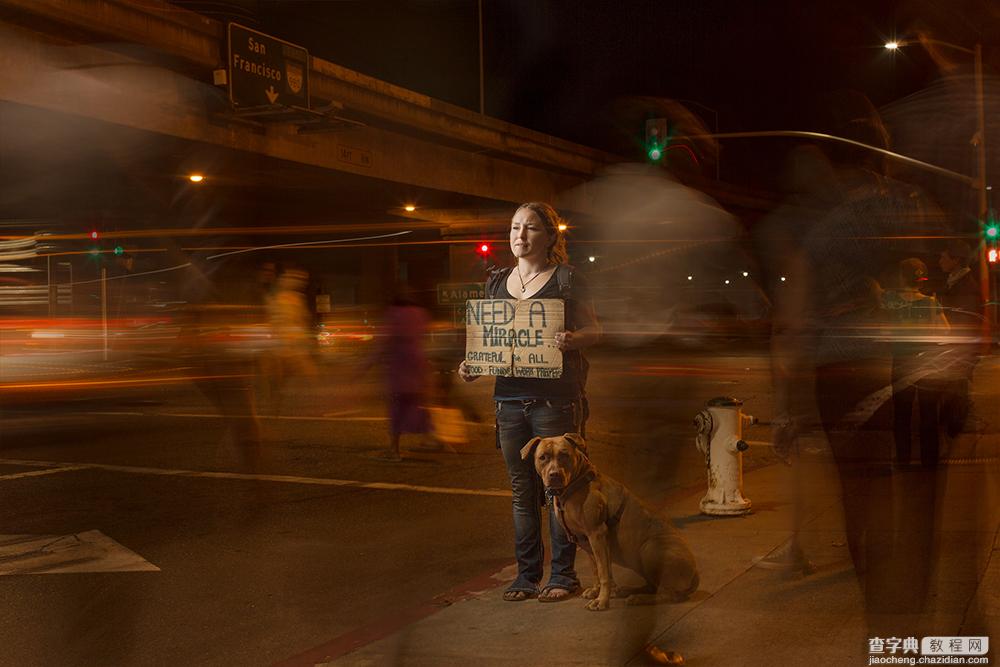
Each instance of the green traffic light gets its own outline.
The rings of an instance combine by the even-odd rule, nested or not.
[[[1000,228],[996,223],[988,225],[985,229],[985,236],[989,239],[993,240],[997,239],[1000,234]]]
[[[115,246],[114,251],[113,251],[116,256],[118,256],[122,255],[124,251],[122,246],[118,245],[119,246]]]
[[[655,162],[659,161],[662,157],[662,149],[658,146],[652,146],[648,151],[648,156],[650,160]]]

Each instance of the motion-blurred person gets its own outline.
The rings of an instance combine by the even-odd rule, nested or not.
[[[895,263],[915,225],[926,218],[924,200],[914,187],[888,178],[879,154],[863,149],[832,144],[826,147],[835,165],[840,192],[839,202],[810,225],[788,267],[788,280],[777,305],[784,327],[775,334],[776,367],[785,371],[776,377],[775,404],[775,445],[782,454],[795,447],[800,418],[790,404],[791,397],[815,391],[816,408],[839,472],[848,546],[863,593],[869,637],[920,636],[925,601],[933,555],[931,548],[913,549],[911,537],[916,535],[924,542],[935,534],[936,479],[918,475],[903,475],[893,480],[887,441],[878,434],[887,427],[892,391],[889,351],[879,340],[884,312],[876,272]],[[867,98],[847,92],[829,100],[830,133],[884,149],[888,134]]]
[[[250,308],[217,304],[191,305],[183,311],[177,351],[195,370],[192,381],[223,417],[234,442],[238,447],[245,465],[252,471],[258,471],[260,463],[261,429],[256,406],[254,353],[243,349],[231,334],[235,329],[251,325],[256,318]]]
[[[276,282],[274,289],[267,297],[265,304],[272,342],[272,346],[262,360],[270,406],[276,415],[280,412],[283,390],[291,378],[312,376],[317,373],[313,356],[315,337],[313,333],[313,319],[310,313],[304,291],[308,281],[308,273],[298,269],[288,268],[281,273]]]
[[[776,445],[785,463],[795,467],[791,480],[791,491],[794,502],[792,521],[792,537],[785,545],[761,560],[758,565],[765,568],[786,570],[792,573],[811,574],[815,569],[800,543],[800,532],[807,517],[805,510],[805,471],[797,444],[798,437],[811,428],[812,392],[799,391],[801,383],[790,383],[786,379],[803,371],[788,365],[799,358],[784,354],[784,334],[787,327],[796,325],[787,321],[788,314],[798,318],[801,313],[788,313],[782,307],[788,278],[793,272],[792,261],[801,250],[803,241],[812,227],[840,202],[842,193],[836,170],[826,154],[816,146],[804,145],[791,150],[786,159],[780,182],[786,194],[782,202],[752,228],[754,251],[764,287],[771,302],[780,305],[771,316],[771,361],[772,391],[776,393],[775,404],[783,407],[772,416],[771,423],[776,437],[785,440]],[[795,432],[787,427],[793,422],[797,425]]]
[[[408,287],[399,286],[384,315],[384,330],[379,343],[366,367],[379,364],[384,375],[389,413],[389,441],[387,449],[378,456],[385,461],[402,461],[400,454],[400,439],[403,434],[415,434],[422,437],[415,449],[435,449],[427,441],[431,432],[430,416],[427,410],[431,378],[431,369],[426,349],[430,316],[426,309],[415,302]]]
[[[934,297],[923,294],[920,289],[928,279],[926,266],[919,258],[908,258],[898,264],[898,288],[886,290],[883,294],[882,301],[891,328],[893,417],[896,464],[905,467],[911,462],[913,407],[916,401],[919,427],[920,459],[923,467],[937,466],[940,446],[940,428],[939,413],[943,387],[938,367],[941,336],[948,330],[948,322],[940,305]]]
[[[577,596],[580,586],[575,567],[576,546],[569,539],[550,507],[549,522],[552,553],[550,577],[547,584],[539,591],[543,573],[544,551],[540,508],[544,506],[544,488],[531,460],[522,460],[520,449],[534,437],[546,437],[584,431],[587,412],[585,389],[588,363],[580,351],[600,341],[601,330],[590,302],[586,284],[568,264],[565,233],[559,228],[563,220],[549,204],[536,202],[520,205],[512,218],[509,235],[511,250],[517,262],[515,266],[494,270],[487,283],[487,299],[563,299],[565,303],[565,331],[554,334],[556,346],[563,351],[563,372],[559,379],[497,377],[495,384],[497,446],[503,456],[511,483],[517,577],[503,594],[503,600],[517,602],[537,597],[541,602],[554,602]],[[459,375],[467,381],[475,380],[463,360],[459,367]]]
[[[981,288],[969,265],[974,253],[969,245],[962,241],[954,240],[940,253],[939,266],[947,278],[937,296],[945,310],[951,329],[953,371],[946,384],[942,407],[942,419],[949,435],[953,437],[959,433],[966,424],[971,409],[970,390],[974,370],[979,359],[980,344],[984,315]]]
[[[615,372],[603,376],[601,404],[607,430],[587,438],[594,452],[604,443],[618,447],[609,472],[649,504],[662,508],[670,491],[690,483],[689,471],[700,470],[704,462],[694,446],[690,422],[665,419],[664,414],[697,414],[718,390],[696,374],[673,365],[679,346],[713,346],[715,331],[738,328],[760,319],[767,313],[767,302],[753,277],[742,275],[749,266],[742,225],[717,202],[694,186],[714,182],[718,148],[697,116],[673,100],[629,97],[615,105],[615,125],[622,154],[644,159],[607,167],[596,179],[560,197],[568,208],[587,212],[595,260],[587,273],[603,328],[604,347],[617,350]],[[609,643],[606,663],[620,664],[652,642],[661,609],[651,606],[634,610]],[[658,160],[648,155],[644,142],[645,126],[650,119],[663,119],[668,133]],[[662,650],[650,645],[646,657]]]

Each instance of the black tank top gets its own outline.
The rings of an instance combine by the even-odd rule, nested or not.
[[[585,360],[580,350],[563,351],[563,375],[557,379],[497,377],[495,383],[494,400],[565,399],[576,399],[582,396],[585,379]],[[574,275],[570,299],[566,300],[566,330],[573,331],[580,328],[576,314],[576,301],[586,299],[586,289],[578,275]],[[537,299],[561,299],[557,277],[555,271],[546,283],[532,298]],[[502,280],[495,298],[510,299],[514,298],[507,289],[506,280]]]

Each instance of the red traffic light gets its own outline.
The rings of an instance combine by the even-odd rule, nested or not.
[[[477,246],[476,251],[480,256],[485,257],[491,254],[491,248],[490,244],[486,243],[482,243]]]
[[[99,238],[99,234],[97,230],[94,230],[90,232],[90,237],[92,240],[96,240]]]

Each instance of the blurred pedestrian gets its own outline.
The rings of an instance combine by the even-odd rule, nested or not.
[[[801,383],[788,380],[804,371],[794,365],[800,358],[786,353],[788,342],[785,338],[786,331],[802,313],[785,309],[788,289],[785,281],[796,273],[795,261],[811,228],[839,203],[842,194],[836,170],[827,155],[816,146],[802,145],[791,150],[787,156],[780,181],[786,196],[780,204],[753,228],[753,245],[768,296],[777,307],[771,316],[771,370],[775,404],[782,407],[771,419],[777,450],[783,453],[783,462],[793,467],[789,489],[794,500],[792,516],[792,535],[787,543],[758,562],[759,567],[784,570],[794,574],[811,574],[815,569],[801,545],[800,532],[808,516],[805,510],[806,468],[797,446],[797,440],[804,429],[809,429],[807,414],[812,410],[808,403],[813,392],[801,391]]]
[[[862,592],[869,637],[933,634],[917,622],[930,620],[922,614],[932,570],[936,504],[941,495],[934,468],[894,473],[888,439],[879,434],[888,426],[893,393],[892,354],[878,332],[884,324],[883,294],[879,286],[880,268],[895,265],[897,258],[921,249],[910,247],[918,229],[929,219],[926,200],[917,188],[889,178],[879,153],[854,146],[834,144],[824,148],[836,170],[838,200],[808,226],[787,266],[787,280],[776,303],[782,323],[772,346],[776,356],[774,442],[779,454],[788,455],[795,449],[802,422],[794,406],[796,398],[814,392],[817,412],[839,472],[848,546]],[[880,148],[887,147],[888,134],[867,98],[849,92],[829,99],[830,133]]]
[[[180,319],[182,324],[175,353],[195,370],[191,377],[193,383],[212,404],[223,419],[247,469],[252,472],[258,472],[261,461],[261,427],[256,408],[254,353],[238,345],[233,333],[254,320],[255,311],[250,307],[232,304],[204,303],[190,305],[183,310]]]
[[[936,298],[921,293],[920,288],[928,279],[926,265],[919,258],[908,258],[898,264],[898,288],[884,291],[882,302],[891,327],[893,428],[897,465],[906,467],[910,462],[912,439],[913,407],[917,402],[920,440],[920,456],[922,465],[932,467],[937,464],[939,453],[939,412],[943,387],[939,372],[941,335],[947,331],[948,322]]]
[[[400,450],[400,439],[403,434],[415,434],[428,438],[431,431],[430,417],[427,408],[430,386],[430,366],[426,349],[426,341],[430,320],[427,310],[414,301],[408,288],[400,286],[385,312],[383,334],[367,366],[377,364],[381,366],[384,374],[390,421],[388,448],[378,457],[388,461],[401,461]],[[422,448],[427,448],[426,442],[421,442]]]
[[[263,363],[271,408],[276,415],[280,412],[283,390],[291,378],[312,376],[317,373],[313,355],[315,340],[312,315],[309,310],[304,291],[308,281],[308,274],[301,269],[287,268],[279,276],[271,293],[267,295],[265,304],[272,345],[263,359]]]
[[[951,328],[953,368],[946,381],[942,403],[942,420],[949,435],[953,437],[961,431],[967,422],[971,407],[970,388],[974,370],[978,361],[982,335],[985,320],[981,289],[969,265],[974,253],[968,244],[959,240],[952,240],[939,255],[939,266],[945,275],[945,281],[938,296]]]
[[[569,265],[563,221],[549,204],[534,202],[521,205],[513,215],[509,234],[510,246],[517,264],[493,271],[487,283],[487,299],[562,299],[565,303],[565,331],[555,334],[555,344],[563,353],[562,376],[556,379],[496,377],[495,390],[497,447],[502,453],[511,483],[517,577],[503,595],[505,601],[521,601],[536,597],[545,602],[559,601],[575,596],[580,587],[575,567],[576,549],[549,508],[549,524],[552,552],[550,577],[547,584],[539,591],[543,570],[544,549],[541,532],[544,489],[531,461],[521,460],[520,449],[534,437],[546,437],[584,431],[588,410],[585,389],[588,364],[581,351],[599,341],[601,333],[585,283]],[[458,373],[467,381],[475,380],[463,360]]]

